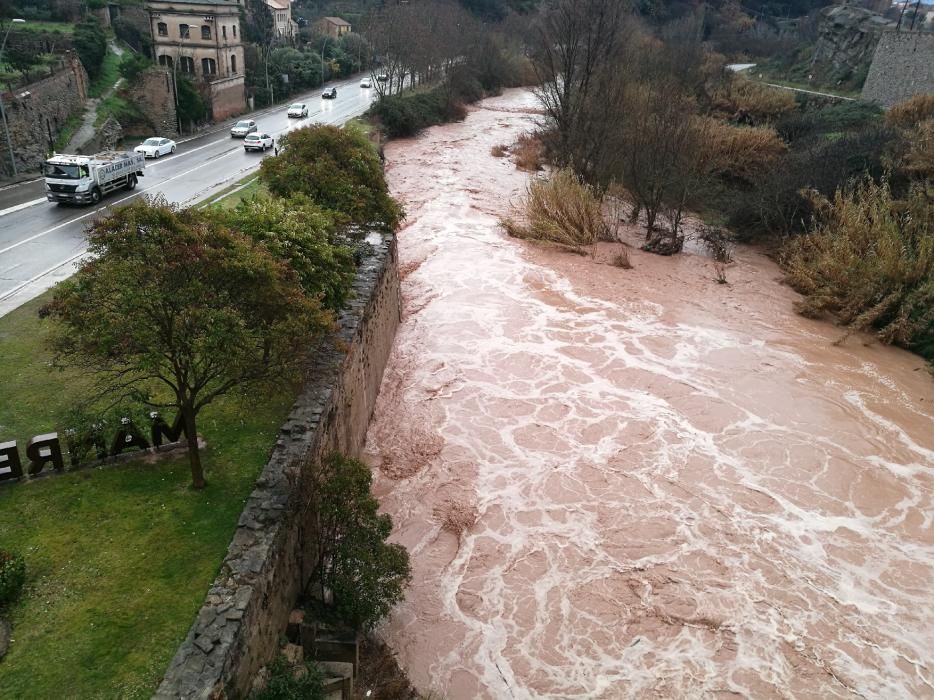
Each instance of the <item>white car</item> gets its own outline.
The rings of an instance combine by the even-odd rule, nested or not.
[[[308,116],[308,106],[304,103],[295,103],[289,106],[287,114],[288,117],[304,118]]]
[[[244,138],[249,134],[257,131],[258,127],[255,120],[242,120],[237,122],[231,130],[231,137],[238,138]]]
[[[146,140],[134,149],[135,152],[143,154],[147,158],[158,158],[163,155],[175,153],[177,144],[173,140],[165,138],[153,137]]]
[[[265,133],[255,132],[247,135],[244,139],[244,147],[245,151],[264,151],[273,148],[275,144],[274,138]]]
[[[360,88],[368,89],[371,88],[371,83],[369,79],[365,78],[360,82]]]
[[[381,82],[385,82],[388,81],[388,75],[385,73],[381,73],[376,76],[376,80]]]

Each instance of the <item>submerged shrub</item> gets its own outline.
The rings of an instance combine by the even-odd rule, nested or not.
[[[25,582],[26,570],[24,559],[18,554],[0,549],[0,606],[15,602],[18,598]]]
[[[520,238],[544,241],[577,250],[609,237],[609,228],[603,216],[602,203],[591,187],[583,183],[572,171],[566,169],[555,172],[550,179],[535,179],[528,185],[526,199],[517,212],[522,223],[510,218],[502,221],[503,226],[509,235]]]
[[[820,201],[815,208],[826,213],[810,234],[789,241],[783,257],[789,284],[806,297],[796,306],[799,312],[810,317],[830,313],[849,329],[872,331],[883,343],[895,343],[918,351],[928,359],[934,358],[934,207],[922,193],[915,194],[907,203],[893,200],[888,184],[866,181],[849,193],[838,192],[833,202]]]

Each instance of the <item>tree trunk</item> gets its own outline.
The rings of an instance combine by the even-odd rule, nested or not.
[[[190,405],[183,405],[181,409],[184,421],[185,431],[188,444],[188,451],[190,462],[190,466],[192,477],[192,488],[199,490],[205,488],[207,484],[205,480],[201,463],[196,424],[196,417],[194,407]]]

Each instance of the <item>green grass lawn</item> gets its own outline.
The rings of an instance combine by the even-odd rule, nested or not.
[[[231,396],[204,410],[198,428],[208,445],[202,453],[209,485],[203,492],[189,490],[190,476],[185,453],[150,463],[136,461],[114,466],[93,468],[23,484],[0,486],[0,548],[14,549],[26,557],[28,579],[22,600],[6,613],[14,626],[10,651],[0,663],[0,698],[149,698],[199,608],[225,554],[243,504],[265,460],[292,401],[293,392],[274,391],[253,402]],[[0,385],[4,388],[0,411],[0,440],[17,439],[23,458],[26,439],[32,435],[64,428],[57,420],[81,394],[84,384],[70,374],[50,370],[43,342],[48,322],[39,320],[36,311],[48,294],[0,319]]]
[[[232,209],[242,200],[250,198],[255,195],[263,195],[268,194],[268,190],[256,173],[252,173],[200,203],[197,207],[202,208],[215,206],[225,209]]]
[[[74,23],[61,22],[43,21],[28,20],[24,23],[18,23],[14,25],[11,33],[20,32],[59,32],[69,34],[74,32]]]
[[[89,83],[88,90],[88,96],[92,98],[100,98],[106,92],[112,88],[120,77],[119,68],[122,58],[111,51],[108,46],[108,51],[103,59],[100,72],[96,78]]]

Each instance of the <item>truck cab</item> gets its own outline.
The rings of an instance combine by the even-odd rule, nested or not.
[[[145,165],[143,154],[124,152],[104,152],[93,156],[55,154],[44,162],[42,168],[46,186],[46,193],[48,201],[82,204],[97,204],[105,194],[121,188],[132,190],[136,187],[138,177],[142,176]]]

